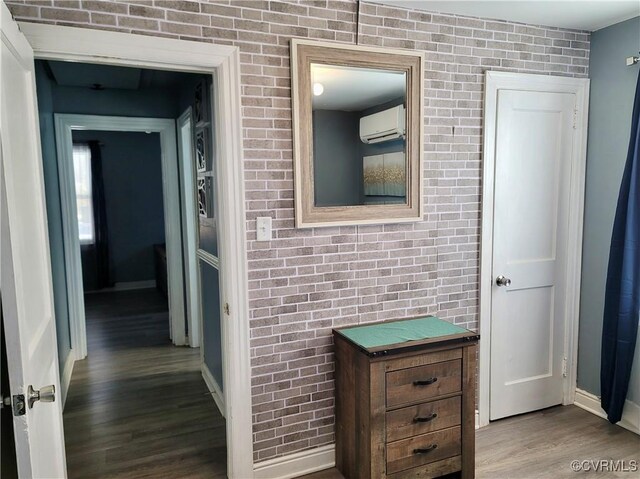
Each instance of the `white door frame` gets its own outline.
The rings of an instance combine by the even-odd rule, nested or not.
[[[186,305],[188,328],[188,343],[190,347],[201,347],[201,315],[198,272],[196,253],[197,231],[197,208],[194,165],[193,160],[195,156],[193,141],[189,144],[190,153],[188,158],[184,157],[184,147],[182,135],[182,128],[188,125],[190,130],[190,136],[193,137],[193,127],[192,108],[188,107],[179,117],[176,123],[177,129],[181,201],[184,206],[182,217],[183,245],[183,256],[185,277]]]
[[[232,478],[253,478],[251,394],[247,257],[246,246],[240,90],[240,67],[238,47],[89,29],[20,22],[19,26],[33,48],[35,57],[41,59],[83,62],[211,74],[216,81],[215,118],[225,119],[216,123],[218,158],[225,159],[218,164],[217,184],[220,202],[220,256],[226,259],[221,264],[221,302],[228,305],[229,313],[222,316],[222,342],[225,361],[223,375],[225,387],[228,476]]]
[[[568,242],[571,246],[567,249],[565,331],[564,357],[566,361],[566,372],[564,381],[563,404],[573,404],[575,397],[577,370],[577,350],[581,269],[584,198],[589,90],[589,79],[515,73],[487,71],[485,77],[482,203],[480,271],[480,318],[479,413],[479,426],[489,425],[492,290],[493,280],[493,226],[496,136],[498,96],[498,90],[517,90],[543,92],[571,93],[576,95],[576,109],[574,113],[575,135],[572,149],[570,183]]]
[[[169,310],[171,337],[174,344],[185,345],[185,328],[182,265],[182,250],[177,152],[176,143],[175,121],[171,119],[141,118],[67,114],[54,114],[55,131],[61,202],[64,252],[71,339],[71,347],[76,361],[87,357],[86,319],[84,305],[82,272],[73,163],[73,146],[72,131],[77,130],[116,131],[125,132],[153,132],[160,134],[165,233],[167,260],[167,267]]]

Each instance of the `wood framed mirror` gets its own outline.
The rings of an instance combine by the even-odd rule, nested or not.
[[[296,227],[394,223],[420,221],[423,213],[422,186],[424,56],[419,52],[304,40],[291,39],[292,98],[294,143],[294,190]]]

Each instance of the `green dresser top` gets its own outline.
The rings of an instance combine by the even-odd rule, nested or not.
[[[447,339],[472,336],[477,339],[476,333],[433,316],[365,325],[359,326],[342,328],[335,331],[362,349],[369,351],[394,345],[399,345],[411,341],[437,340],[438,338]]]

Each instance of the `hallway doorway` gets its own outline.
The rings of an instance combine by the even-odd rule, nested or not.
[[[57,174],[54,167],[43,165],[39,136],[52,135],[53,126],[37,113],[36,99],[42,101],[41,92],[36,92],[34,59],[103,65],[149,68],[167,71],[177,70],[205,75],[214,82],[210,103],[216,118],[225,118],[216,124],[215,139],[217,148],[219,173],[215,182],[220,191],[219,238],[220,255],[226,259],[220,266],[220,300],[224,307],[224,320],[220,323],[226,360],[223,365],[225,403],[229,409],[226,423],[227,441],[227,472],[229,477],[248,477],[253,474],[251,420],[248,308],[248,284],[246,258],[246,232],[242,159],[239,51],[238,47],[140,35],[39,24],[19,24],[13,21],[7,9],[2,5],[2,27],[4,44],[8,44],[16,67],[2,77],[7,93],[2,99],[13,98],[13,102],[4,102],[3,125],[23,142],[10,150],[3,149],[5,182],[0,186],[15,215],[25,214],[34,219],[27,228],[21,223],[14,224],[10,241],[14,245],[28,244],[36,254],[26,255],[19,248],[12,252],[11,261],[21,274],[32,279],[29,289],[35,300],[27,306],[37,314],[25,316],[22,310],[11,310],[5,322],[11,343],[25,347],[38,339],[43,348],[30,347],[29,352],[41,352],[39,357],[19,355],[14,348],[8,353],[13,391],[23,391],[29,383],[41,387],[50,384],[60,391],[60,371],[65,359],[56,346],[55,317],[64,316],[53,303],[53,284],[63,285],[66,281],[51,264],[51,258],[60,258],[60,253],[50,254],[53,239],[46,233],[47,225],[59,220],[59,215],[45,210],[44,177]],[[26,476],[41,470],[60,477],[66,474],[61,402],[58,395],[54,405],[39,407],[29,422],[14,420],[21,427],[15,432],[18,467]],[[26,328],[36,324],[41,325],[42,333],[35,338]],[[18,190],[4,187],[17,183],[30,186]],[[10,82],[9,73],[28,80]],[[11,281],[20,294],[23,283]],[[11,115],[24,121],[5,122]],[[94,106],[95,102],[81,102],[82,107]],[[59,192],[54,188],[52,198]]]
[[[220,286],[208,280],[208,269],[196,262],[195,252],[217,243],[216,190],[214,186],[212,115],[207,100],[211,81],[206,75],[94,64],[37,60],[36,67],[46,191],[55,306],[68,477],[73,478],[183,476],[186,468],[203,477],[226,477],[227,465],[226,424],[224,417]],[[206,111],[207,122],[192,120],[191,136],[176,132],[176,120],[199,101],[198,109]],[[199,193],[200,177],[206,174],[209,182],[203,199]],[[54,125],[55,144],[47,134],[49,121]],[[216,302],[201,301],[202,288]],[[195,160],[204,160],[208,168],[202,168]],[[219,264],[216,248],[210,256]],[[199,304],[188,303],[185,298],[195,298]]]

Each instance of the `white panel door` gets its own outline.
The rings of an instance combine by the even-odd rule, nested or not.
[[[56,397],[54,402],[35,401],[32,408],[26,405],[26,414],[14,417],[14,427],[18,470],[20,478],[66,478],[66,472],[61,402],[58,396],[59,379],[50,259],[35,88],[33,51],[25,38],[20,32],[4,3],[0,4],[2,46],[0,68],[1,115],[0,128],[1,156],[0,181],[0,286],[7,345],[7,358],[11,395],[27,395],[29,386],[37,390],[52,384],[55,388]]]
[[[498,107],[496,131],[496,147],[492,301],[490,419],[496,419],[561,404],[563,399],[563,369],[565,297],[565,270],[566,266],[570,168],[574,131],[575,94],[506,90],[498,92]],[[498,276],[504,276],[503,286],[498,284]]]

